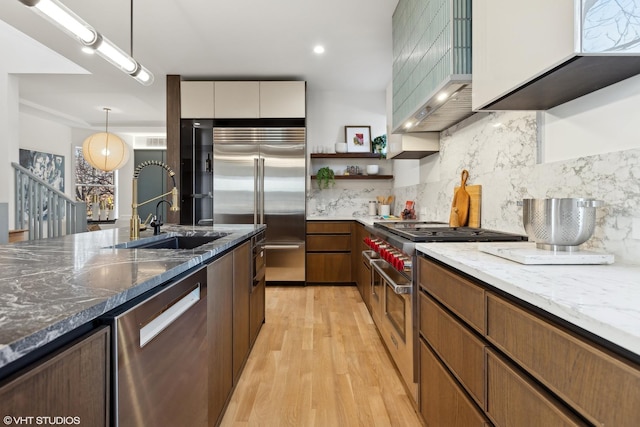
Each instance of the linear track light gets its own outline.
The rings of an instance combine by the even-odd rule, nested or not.
[[[152,85],[154,77],[151,72],[136,61],[132,57],[94,29],[94,28],[57,0],[18,0],[23,4],[34,9],[42,16],[77,40],[84,46],[93,50],[106,60],[144,85]]]

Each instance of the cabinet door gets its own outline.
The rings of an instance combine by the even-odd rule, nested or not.
[[[233,303],[233,255],[230,253],[216,260],[207,266],[207,284],[208,288],[207,307],[207,327],[209,358],[209,425],[215,425],[221,416],[229,394],[233,385],[233,339],[232,335],[233,325],[232,311]]]
[[[50,416],[78,417],[80,425],[95,426],[109,426],[109,371],[110,327],[102,327],[71,344],[60,351],[11,378],[0,383],[0,405],[2,416],[27,417]]]
[[[309,252],[351,252],[351,235],[347,234],[341,235],[333,235],[328,234],[324,235],[307,235],[306,250]]]
[[[318,283],[347,283],[351,282],[351,253],[306,253],[306,281]]]
[[[485,304],[484,297],[485,293],[484,289],[448,270],[424,258],[419,258],[419,285],[440,302],[461,318],[473,328],[480,332],[484,333],[485,329]]]
[[[351,234],[351,222],[346,222],[332,221],[328,222],[314,221],[307,221],[306,225],[308,234]]]
[[[473,72],[472,101],[472,109],[476,110],[495,100],[507,92],[538,76],[574,55],[574,4],[581,2],[549,0],[523,1],[503,0],[472,0],[473,26],[472,66]]]
[[[241,370],[248,355],[250,346],[250,324],[249,326],[250,315],[251,269],[251,260],[250,243],[245,243],[233,251],[233,377],[235,383],[239,377]]]
[[[486,345],[459,322],[445,311],[431,298],[421,291],[419,297],[419,314],[420,332],[427,340],[432,347],[481,407],[485,405],[485,394],[484,349]]]
[[[420,339],[420,411],[428,426],[438,427],[442,426],[451,427],[459,427],[488,426],[487,421],[480,411],[465,394],[438,359],[424,342]]]
[[[220,82],[215,82],[215,118],[259,118],[259,81],[222,81]]]
[[[181,114],[181,118],[197,118],[199,119],[215,117],[214,112],[214,81],[182,81],[180,84]]]
[[[517,426],[521,427],[534,426],[544,427],[551,426],[558,427],[587,426],[566,408],[533,382],[524,376],[514,367],[491,350],[487,350],[487,382],[488,386],[487,407],[487,414],[497,427]]]
[[[303,81],[260,81],[260,117],[265,118],[304,118],[306,115],[306,83]]]

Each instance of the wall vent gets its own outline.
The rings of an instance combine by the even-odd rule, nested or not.
[[[147,148],[163,149],[166,148],[166,138],[164,137],[147,137],[144,146]]]

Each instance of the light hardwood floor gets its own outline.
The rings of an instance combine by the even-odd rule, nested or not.
[[[401,382],[400,378],[381,342],[371,318],[355,286],[268,287],[266,291],[266,320],[254,346],[222,421],[221,426],[294,426],[298,427],[387,426],[418,426],[422,425]]]

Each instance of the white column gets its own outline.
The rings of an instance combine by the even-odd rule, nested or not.
[[[19,77],[9,74],[4,70],[0,70],[0,202],[8,203],[9,209],[9,229],[14,229],[14,212],[15,208],[14,197],[14,170],[11,166],[12,162],[19,163]]]

